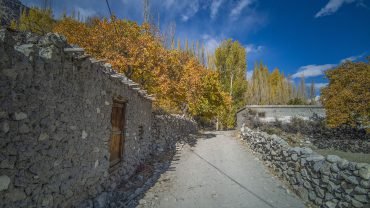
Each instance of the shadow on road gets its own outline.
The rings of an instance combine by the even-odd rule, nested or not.
[[[160,177],[164,172],[169,171],[176,171],[175,165],[179,162],[182,148],[186,145],[192,147],[196,146],[198,139],[208,139],[212,138],[216,136],[215,134],[209,134],[199,133],[195,135],[189,135],[188,137],[180,139],[178,142],[181,145],[171,144],[168,150],[163,152],[164,153],[150,155],[148,159],[139,166],[135,172],[135,174],[127,180],[123,181],[114,192],[113,192],[108,204],[106,207],[136,207],[140,204],[140,200],[144,197],[146,192],[157,183]]]

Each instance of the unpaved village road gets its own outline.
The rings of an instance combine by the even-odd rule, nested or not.
[[[197,144],[192,147],[188,146],[184,146],[175,157],[169,169],[164,173],[153,187],[147,191],[145,195],[140,201],[139,207],[152,207],[185,208],[208,207],[212,208],[221,207],[235,208],[240,207],[260,208],[277,207],[292,207],[297,208],[306,206],[295,196],[282,187],[282,183],[272,176],[259,160],[242,145],[235,137],[236,132],[226,131],[223,132],[206,132],[197,140]]]

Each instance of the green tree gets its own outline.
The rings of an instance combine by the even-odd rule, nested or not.
[[[232,98],[233,104],[236,108],[242,107],[245,103],[245,94],[247,86],[246,75],[246,52],[244,47],[237,41],[233,41],[229,39],[230,40],[223,41],[220,46],[216,49],[215,54],[215,63],[217,71],[220,73],[221,83],[224,90],[228,92]]]
[[[44,9],[44,10],[37,8],[32,8],[29,10],[23,10],[19,20],[17,21],[13,20],[10,26],[14,29],[22,31],[28,31],[42,35],[52,31],[55,23],[51,9]]]
[[[321,100],[326,110],[327,118],[327,122],[330,127],[337,127],[341,125],[349,125],[355,127],[365,127],[368,133],[370,130],[369,126],[370,124],[370,63],[360,62],[356,63],[352,62],[347,62],[338,66],[337,68],[326,71],[326,75],[329,80],[329,85],[322,89]]]

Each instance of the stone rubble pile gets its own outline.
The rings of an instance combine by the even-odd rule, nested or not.
[[[244,125],[241,129],[241,136],[243,140],[247,142],[251,149],[260,155],[263,160],[281,177],[288,181],[294,190],[304,201],[313,203],[321,207],[333,208],[338,207],[370,207],[370,164],[351,162],[334,155],[329,155],[325,157],[314,152],[310,148],[290,147],[286,141],[275,135],[268,135],[266,132],[254,131]]]

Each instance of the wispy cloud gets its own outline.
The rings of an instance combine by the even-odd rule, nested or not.
[[[253,0],[240,0],[236,6],[231,10],[230,15],[231,20],[235,20],[239,18],[240,15],[244,8],[245,8],[250,5],[255,1]]]
[[[352,62],[357,60],[363,57],[365,55],[363,52],[363,54],[355,56],[351,56],[343,59],[339,62],[342,63],[344,63],[348,61],[351,61]]]
[[[302,77],[302,76],[306,78],[309,77],[314,77],[318,76],[323,75],[325,71],[336,66],[335,64],[326,64],[322,65],[309,65],[303,66],[298,69],[298,72],[292,75],[292,78],[298,78]]]
[[[258,53],[262,52],[264,48],[264,46],[252,44],[249,44],[245,46],[245,47],[247,54]]]
[[[309,77],[316,77],[324,74],[325,71],[332,68],[336,67],[338,64],[327,64],[319,65],[311,64],[313,65],[308,65],[300,67],[296,73],[292,75],[292,78],[299,78],[303,76],[306,78]],[[339,64],[342,64],[343,63],[347,61],[354,61],[358,60],[364,56],[365,56],[365,53],[362,53],[364,54],[353,56],[351,56],[340,60]]]
[[[362,0],[329,0],[329,1],[320,11],[316,13],[315,18],[331,15],[338,11],[344,4],[349,4],[357,2],[358,5],[362,5],[363,6],[364,4]]]
[[[211,35],[205,34],[202,37],[202,39],[203,41],[207,52],[212,53],[214,52],[216,48],[220,45],[221,41],[220,39],[213,37],[209,36]]]
[[[184,12],[181,16],[182,21],[186,22],[187,21],[196,14],[199,10],[200,5],[198,0],[194,0],[189,2],[191,3],[188,5],[187,6]]]
[[[77,11],[78,11],[82,18],[85,18],[93,16],[97,14],[97,12],[96,11],[92,9],[86,8],[77,7]]]
[[[250,71],[247,71],[246,77],[247,75],[247,80],[251,80],[253,75],[254,70],[253,72],[253,70],[248,70]]]
[[[216,17],[220,7],[223,2],[223,0],[215,0],[213,1],[212,1],[210,9],[211,10],[210,15],[211,19],[214,19]]]
[[[327,86],[329,84],[327,83],[314,83],[314,86],[316,90],[318,90],[322,89],[322,88]],[[311,83],[307,83],[306,86],[309,87],[311,86]]]

